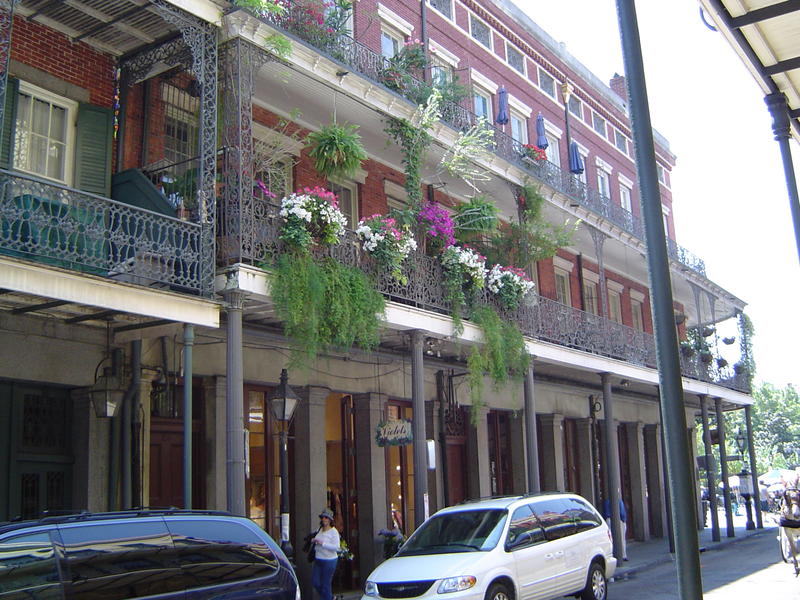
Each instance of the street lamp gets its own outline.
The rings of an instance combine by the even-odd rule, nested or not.
[[[288,433],[289,425],[298,402],[299,398],[288,384],[288,374],[286,369],[282,369],[278,388],[270,395],[269,400],[272,413],[279,424],[280,432],[280,500],[281,522],[281,548],[286,556],[291,560],[293,556],[293,549],[289,538],[290,526],[288,478]]]
[[[750,474],[747,469],[744,457],[745,450],[747,449],[747,438],[741,426],[740,427],[737,434],[734,438],[742,459],[742,469],[739,474],[740,486],[740,492],[745,501],[746,514],[747,518],[746,525],[747,530],[755,529],[755,524],[752,518],[751,500],[753,493],[752,483]]]

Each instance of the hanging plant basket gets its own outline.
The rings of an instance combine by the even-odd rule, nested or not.
[[[714,334],[715,332],[715,328],[711,327],[703,327],[701,331],[701,336],[704,337],[708,337]]]
[[[686,319],[686,315],[681,313],[679,313],[674,316],[676,325],[680,325],[684,323]]]
[[[326,177],[352,177],[357,171],[367,156],[356,125],[333,123],[309,134],[306,139],[309,149],[309,155],[314,161],[314,165],[317,172]]]
[[[706,364],[710,364],[711,363],[713,359],[713,355],[709,352],[702,351],[699,356],[702,363]]]
[[[683,355],[688,358],[692,357],[696,354],[696,350],[691,345],[685,344],[687,345],[681,344],[680,350]]]
[[[742,363],[737,362],[733,365],[734,371],[737,375],[742,374],[746,372],[746,366]]]
[[[728,365],[728,361],[726,359],[722,358],[718,358],[716,362],[719,369],[724,368]]]
[[[736,338],[733,336],[729,337],[724,337],[722,338],[722,342],[727,345],[731,345],[735,342]]]

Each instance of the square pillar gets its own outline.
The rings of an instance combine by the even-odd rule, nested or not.
[[[593,456],[592,443],[592,419],[588,418],[575,419],[576,425],[576,430],[577,454],[575,458],[578,462],[579,467],[578,472],[578,493],[591,502],[595,502],[594,475],[596,460]]]
[[[206,457],[207,470],[206,475],[206,488],[207,508],[214,510],[227,510],[226,475],[226,376],[220,376],[203,378],[205,421],[205,430],[204,435],[207,442],[208,451]]]
[[[663,537],[667,535],[666,519],[665,484],[663,474],[663,461],[660,428],[660,424],[648,424],[643,427],[643,436],[645,463],[645,472],[647,484],[651,530],[651,535],[657,537]]]
[[[514,450],[511,455],[512,488],[513,494],[526,494],[528,490],[527,482],[526,453],[521,451],[525,446],[525,416],[523,411],[516,411],[511,414],[509,419],[510,433],[510,442],[511,446]]]
[[[327,506],[326,404],[326,400],[330,392],[328,388],[309,386],[300,390],[295,390],[300,398],[294,417],[293,473],[291,467],[289,487],[293,492],[294,506],[289,508],[293,519],[290,528],[291,542],[297,557],[295,561],[297,574],[303,598],[312,598],[314,593],[310,585],[311,577],[311,567],[302,552],[304,537],[318,528],[320,511]]]
[[[358,555],[359,572],[367,576],[383,559],[383,540],[377,536],[377,531],[389,525],[388,506],[386,492],[386,472],[385,449],[377,445],[374,438],[374,433],[383,416],[387,398],[386,394],[368,393],[353,396],[355,431],[356,477],[356,484],[358,504]]]
[[[467,498],[475,498],[488,497],[491,492],[489,457],[488,424],[488,407],[483,406],[477,409],[470,407],[470,411],[477,410],[478,415],[476,425],[468,427],[466,448],[468,473],[467,482]]]
[[[97,418],[88,393],[83,389],[72,392],[72,418],[74,441],[82,441],[73,445],[74,464],[73,469],[72,504],[76,507],[84,507],[91,512],[101,512],[111,509],[108,499],[110,450],[112,418]],[[115,418],[121,419],[119,415]]]
[[[542,491],[557,491],[565,489],[564,470],[564,455],[563,448],[564,440],[563,423],[564,417],[560,414],[541,414],[539,418],[541,425],[541,442],[542,454],[540,458],[540,465],[542,476]]]
[[[622,434],[626,439],[628,450],[628,470],[630,478],[630,487],[631,505],[628,509],[628,527],[632,529],[634,540],[643,541],[650,539],[649,512],[647,504],[645,456],[643,434],[643,422],[627,422],[622,425]]]

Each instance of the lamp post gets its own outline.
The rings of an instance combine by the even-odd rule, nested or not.
[[[288,431],[290,422],[299,399],[288,384],[288,374],[286,369],[282,369],[278,388],[271,394],[269,400],[272,413],[279,424],[280,462],[280,501],[281,523],[281,548],[286,556],[291,560],[293,556],[293,549],[289,538],[290,528],[288,478]]]
[[[755,524],[752,518],[751,500],[753,493],[752,483],[750,475],[746,467],[744,459],[742,457],[742,469],[739,474],[740,486],[740,492],[745,501],[746,515],[746,529],[749,530],[755,529]],[[747,438],[741,426],[735,438],[736,444],[740,452],[740,456],[744,457],[744,453],[747,446]]]

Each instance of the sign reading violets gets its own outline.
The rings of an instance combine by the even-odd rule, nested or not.
[[[412,424],[410,420],[404,419],[392,419],[383,421],[378,424],[376,431],[376,442],[379,447],[392,446],[398,446],[411,444],[413,440]]]

